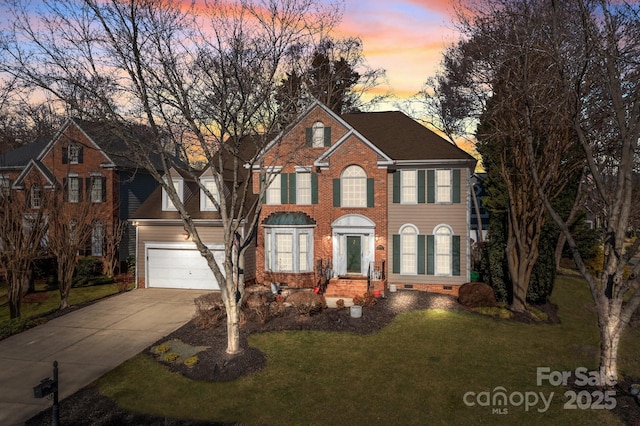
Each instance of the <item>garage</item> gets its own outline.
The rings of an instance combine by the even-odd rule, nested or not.
[[[198,250],[192,247],[185,247],[180,245],[172,246],[165,245],[157,247],[147,245],[146,250],[146,282],[148,287],[159,288],[175,288],[209,290],[216,290],[220,288],[218,283],[207,263]],[[209,247],[213,250],[215,259],[221,267],[224,259],[223,245]]]

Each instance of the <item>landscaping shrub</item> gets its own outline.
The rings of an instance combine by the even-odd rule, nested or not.
[[[324,299],[321,296],[310,291],[300,291],[291,294],[287,297],[286,301],[292,304],[299,314],[309,316],[319,312],[325,307]]]
[[[527,291],[526,299],[527,303],[536,305],[546,303],[553,289],[556,274],[555,261],[555,248],[559,232],[557,226],[551,224],[551,219],[549,219],[543,228],[543,232],[538,246],[539,254],[538,258],[533,268],[529,285]]]
[[[194,319],[196,326],[203,329],[212,328],[220,324],[222,320],[226,317],[226,310],[223,302],[220,293],[208,293],[197,297],[194,301],[196,308],[196,313]]]
[[[80,258],[76,267],[75,275],[78,277],[84,277],[88,278],[100,276],[103,272],[103,266],[102,262],[99,258],[93,257],[84,257]]]

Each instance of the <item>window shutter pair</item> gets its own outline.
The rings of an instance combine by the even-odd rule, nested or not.
[[[296,173],[281,173],[281,204],[296,204]],[[318,204],[318,178],[316,173],[311,173],[311,200],[312,204]]]
[[[313,128],[309,127],[305,129],[305,138],[306,146],[308,147],[312,147],[313,141]],[[323,143],[325,147],[330,147],[331,145],[331,127],[324,127],[324,139]]]
[[[341,207],[341,179],[337,178],[333,180],[333,207]],[[375,195],[374,190],[375,186],[373,178],[367,178],[366,186],[367,192],[367,207],[374,207],[375,199]]]
[[[393,174],[393,202],[397,204],[401,202],[402,186],[400,181],[402,172],[400,170],[396,170]],[[418,170],[418,203],[423,204],[425,203],[425,181],[426,179],[424,170]]]
[[[418,235],[417,238],[417,271],[419,275],[435,275],[435,237],[432,235]],[[460,276],[460,236],[452,236],[452,275],[456,276]],[[400,274],[400,260],[401,258],[400,235],[396,233],[393,237],[393,263],[392,268],[394,274]]]

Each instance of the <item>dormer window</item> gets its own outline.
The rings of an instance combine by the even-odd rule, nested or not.
[[[216,206],[210,197],[206,193],[203,188],[207,188],[206,189],[217,202],[219,199],[219,193],[216,184],[215,179],[212,178],[208,179],[201,179],[200,200],[200,207],[201,211],[217,211]]]
[[[162,191],[162,201],[163,211],[176,211],[177,209],[174,204],[171,200],[166,190],[163,186]],[[174,188],[180,200],[183,201],[183,192],[184,182],[182,178],[173,177],[172,180]],[[165,183],[169,184],[169,180],[165,178]]]

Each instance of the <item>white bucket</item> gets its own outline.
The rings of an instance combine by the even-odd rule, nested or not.
[[[394,284],[390,284],[389,286],[389,290],[391,293],[395,293],[397,290],[397,286]]]
[[[350,316],[353,318],[360,318],[362,315],[362,306],[358,305],[352,305],[350,308]]]

